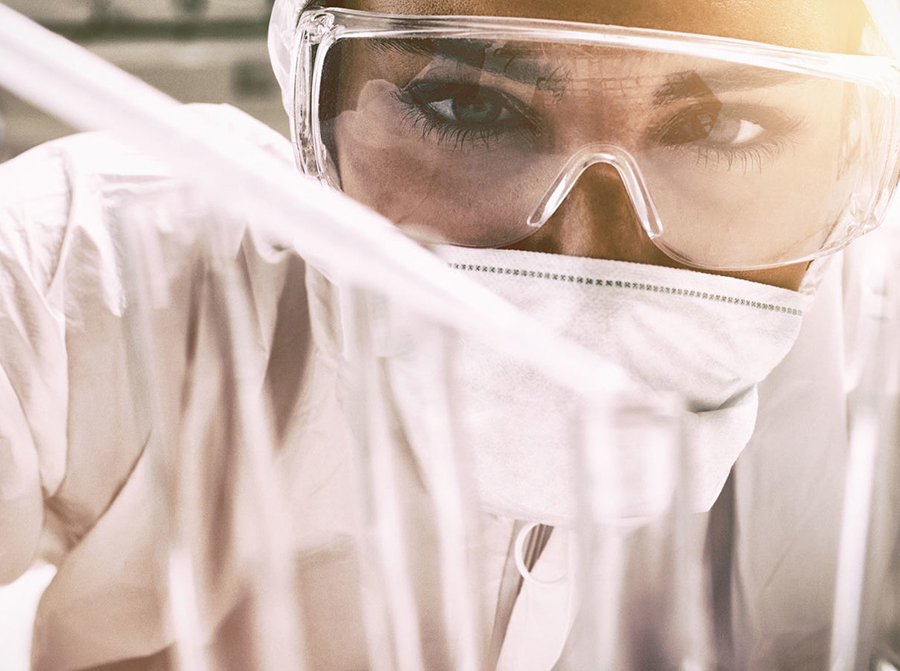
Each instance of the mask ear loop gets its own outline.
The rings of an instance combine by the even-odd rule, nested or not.
[[[537,523],[529,523],[522,528],[516,538],[514,549],[514,556],[517,568],[520,574],[525,581],[538,587],[547,588],[555,587],[564,584],[568,576],[565,574],[552,581],[542,581],[535,578],[528,566],[529,562],[532,566],[539,556],[539,552],[546,547],[546,541],[529,547],[529,558],[525,558],[525,543],[533,532],[544,525]]]
[[[544,225],[560,207],[583,174],[591,167],[597,164],[608,164],[614,167],[622,180],[635,212],[644,230],[652,240],[661,236],[664,232],[662,223],[645,181],[634,157],[623,148],[610,144],[598,143],[583,147],[569,159],[527,220],[527,226],[537,229]]]

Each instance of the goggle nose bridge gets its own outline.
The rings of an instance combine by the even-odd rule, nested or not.
[[[626,150],[616,145],[604,143],[597,143],[582,147],[566,163],[556,177],[536,208],[527,219],[528,227],[540,228],[551,218],[568,196],[578,181],[588,169],[597,164],[608,164],[615,168],[620,177],[642,227],[651,239],[657,238],[663,234],[663,226],[636,159]]]

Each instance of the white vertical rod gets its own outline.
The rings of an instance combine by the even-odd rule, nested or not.
[[[180,671],[204,671],[208,668],[199,596],[195,578],[195,567],[188,530],[196,525],[196,513],[186,506],[185,497],[193,493],[183,468],[192,456],[178,448],[173,432],[177,424],[160,376],[165,367],[161,363],[161,352],[155,339],[151,313],[158,301],[155,271],[147,265],[153,263],[153,257],[147,255],[143,238],[151,218],[148,210],[136,209],[133,204],[120,201],[112,204],[113,234],[120,242],[124,262],[132,271],[122,275],[129,301],[124,314],[128,345],[128,362],[139,425],[146,425],[150,432],[147,447],[151,461],[151,476],[160,487],[163,512],[159,523],[164,526],[164,536],[169,542],[160,553],[160,558],[166,564],[169,611],[175,636],[174,661]]]
[[[424,671],[418,612],[407,550],[403,513],[398,497],[396,447],[389,422],[391,411],[387,406],[380,363],[372,348],[369,313],[369,293],[355,287],[347,292],[347,310],[343,317],[349,320],[345,332],[350,338],[347,349],[349,372],[357,377],[356,401],[354,408],[358,414],[355,436],[358,453],[356,461],[363,498],[363,512],[365,544],[372,551],[361,556],[362,569],[372,579],[379,580],[380,584],[369,583],[368,590],[377,592],[388,623],[387,632],[397,671]],[[373,622],[374,613],[370,613],[367,624],[373,624],[384,633],[381,625]],[[366,568],[366,563],[374,563],[374,567]],[[383,644],[374,647],[385,649]],[[381,661],[369,660],[374,664]]]
[[[237,398],[236,408],[239,413],[241,463],[247,475],[248,499],[257,532],[258,550],[254,557],[260,559],[260,570],[253,571],[256,602],[254,606],[255,630],[258,639],[257,653],[260,671],[303,671],[306,667],[303,621],[298,605],[298,593],[293,574],[293,552],[290,534],[285,533],[291,526],[279,475],[275,467],[275,443],[271,431],[270,413],[264,402],[264,391],[256,385],[255,371],[250,367],[246,352],[255,348],[255,339],[248,325],[255,320],[247,288],[238,276],[235,258],[222,258],[215,250],[212,259],[212,269],[224,290],[218,298],[230,359],[226,372],[233,376]],[[216,228],[210,227],[209,238],[214,239]]]
[[[477,671],[481,668],[485,650],[482,604],[480,596],[480,583],[475,578],[481,574],[471,563],[473,538],[480,537],[476,521],[471,513],[471,496],[475,495],[474,484],[464,476],[466,465],[472,463],[459,439],[459,427],[453,420],[455,409],[454,396],[457,391],[452,373],[453,333],[431,324],[429,337],[430,341],[430,370],[426,371],[435,395],[427,400],[430,456],[429,483],[436,512],[445,629],[453,667],[457,671]]]
[[[877,417],[868,410],[856,417],[851,430],[849,463],[845,483],[844,502],[838,560],[836,595],[834,606],[830,666],[831,671],[853,671],[856,662],[858,637],[866,567],[866,557],[879,432]]]

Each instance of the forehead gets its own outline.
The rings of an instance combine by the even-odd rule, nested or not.
[[[658,29],[733,37],[814,50],[843,52],[850,49],[861,18],[861,0],[350,0],[342,4],[353,8],[386,13],[440,15],[485,15],[551,19]]]

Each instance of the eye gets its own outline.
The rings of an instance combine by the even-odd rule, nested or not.
[[[394,95],[403,107],[402,123],[410,130],[418,130],[423,141],[431,141],[455,150],[490,150],[502,146],[511,150],[532,151],[541,136],[540,118],[532,108],[510,93],[500,89],[482,86],[476,82],[444,81],[420,81],[409,84]]]
[[[677,146],[698,143],[716,146],[737,148],[755,143],[764,137],[767,131],[764,125],[733,111],[730,115],[723,113],[722,105],[717,103],[695,105],[680,111],[667,120],[655,127],[652,134],[658,142],[667,146]]]
[[[731,118],[720,118],[708,134],[707,141],[717,145],[740,146],[752,143],[759,139],[766,132],[762,126],[747,119]]]
[[[474,85],[446,84],[423,84],[412,88],[408,92],[412,102],[417,105],[437,120],[450,124],[465,126],[485,126],[505,123],[514,119],[514,113],[504,96],[497,92]]]
[[[686,144],[706,139],[716,124],[719,110],[712,106],[704,106],[700,107],[693,107],[678,113],[663,123],[655,133],[661,143],[671,146]]]
[[[512,117],[510,110],[489,96],[475,94],[475,96],[459,96],[429,103],[429,107],[442,118],[450,122],[464,124],[491,124],[501,121],[506,121]]]
[[[648,140],[653,144],[695,157],[698,163],[710,168],[725,169],[762,170],[768,163],[777,159],[796,139],[805,126],[805,119],[787,113],[776,107],[747,104],[727,104],[703,101],[677,111],[663,121],[649,127]]]

